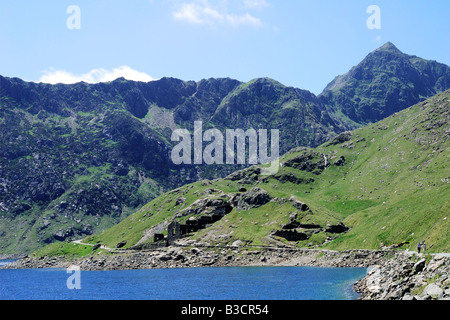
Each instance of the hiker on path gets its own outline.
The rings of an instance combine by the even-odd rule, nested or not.
[[[418,253],[420,253],[421,248],[422,244],[422,242],[419,242],[417,246]]]
[[[422,243],[423,252],[425,255],[426,248],[425,239]]]

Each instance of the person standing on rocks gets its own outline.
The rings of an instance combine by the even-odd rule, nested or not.
[[[426,248],[425,239],[422,243],[422,249],[424,254],[425,254]]]
[[[417,246],[418,253],[420,253],[421,248],[422,244],[422,242],[419,242]]]

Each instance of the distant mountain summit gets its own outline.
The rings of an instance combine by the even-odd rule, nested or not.
[[[336,112],[341,113],[356,123],[363,124],[378,121],[449,88],[450,84],[450,69],[447,65],[402,53],[393,43],[389,42],[371,53],[360,63],[344,75],[336,77],[324,90],[320,96],[321,100]]]

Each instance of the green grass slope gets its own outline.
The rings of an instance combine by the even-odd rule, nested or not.
[[[111,248],[124,241],[128,242],[124,248],[140,248],[152,243],[154,233],[167,234],[167,226],[173,219],[183,223],[214,212],[217,201],[230,207],[231,211],[219,221],[204,229],[189,235],[191,239],[214,245],[228,245],[237,242],[252,245],[290,245],[300,247],[323,248],[342,250],[346,249],[392,247],[414,250],[419,241],[426,240],[429,252],[450,252],[450,226],[449,222],[450,194],[450,146],[449,141],[450,89],[427,100],[377,123],[342,135],[315,149],[297,148],[281,157],[280,171],[273,177],[260,176],[257,166],[233,174],[224,179],[196,182],[160,196],[117,225],[100,234],[88,237],[83,241],[93,243],[102,243]],[[286,225],[295,224],[288,232],[304,235],[304,239],[288,239],[276,231],[286,231]],[[64,252],[62,247],[74,244],[53,244],[54,251]],[[344,226],[349,228],[342,231],[333,231],[333,226]],[[307,208],[300,208],[299,203],[305,204]],[[45,247],[46,254],[52,251]]]

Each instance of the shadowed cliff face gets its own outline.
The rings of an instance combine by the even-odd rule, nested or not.
[[[384,117],[448,87],[449,73],[447,66],[404,54],[389,43],[370,55],[346,75],[336,78],[319,97],[307,91],[285,86],[271,79],[263,78],[244,83],[231,79],[206,79],[198,82],[167,78],[146,83],[130,81],[121,78],[111,82],[95,84],[79,83],[71,85],[34,83],[0,76],[0,216],[2,220],[0,252],[28,251],[48,242],[71,239],[102,230],[118,222],[135,210],[163,192],[201,179],[223,177],[242,167],[232,166],[175,166],[169,157],[174,144],[170,141],[172,131],[177,128],[193,129],[194,121],[202,121],[205,130],[212,127],[220,129],[280,129],[280,152],[284,153],[298,146],[316,147],[343,132]]]

